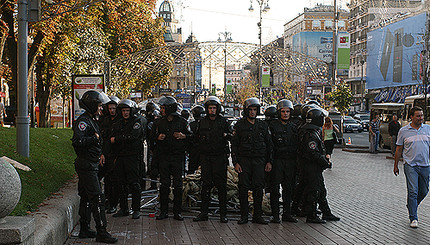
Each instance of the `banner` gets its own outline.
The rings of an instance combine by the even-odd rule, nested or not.
[[[338,44],[337,63],[337,69],[340,70],[349,69],[350,61],[350,35],[348,34],[339,34],[338,37]]]
[[[216,93],[216,84],[212,84],[211,94],[215,95]]]
[[[104,92],[104,75],[73,75],[72,78],[72,111],[73,115],[72,116],[73,120],[76,120],[85,110],[79,107],[79,100],[86,91],[93,90],[100,92]]]
[[[270,67],[268,66],[262,66],[262,76],[261,80],[262,78],[261,84],[262,82],[262,87],[270,87]]]
[[[232,79],[227,79],[226,84],[226,93],[228,94],[232,93]]]

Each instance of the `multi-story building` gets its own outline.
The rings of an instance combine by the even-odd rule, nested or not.
[[[368,32],[385,26],[409,16],[411,12],[415,12],[416,10],[411,11],[411,9],[418,8],[422,5],[420,0],[401,1],[395,0],[351,0],[350,5],[349,3],[350,14],[348,18],[349,26],[348,31],[350,34],[351,39],[350,48],[350,67],[347,81],[350,85],[354,98],[355,110],[363,110],[368,108],[367,102],[373,95],[366,96],[365,84],[367,79],[367,59],[375,57],[368,57],[367,36]]]
[[[293,19],[284,24],[284,47],[308,56],[314,57],[322,60],[328,64],[332,62],[333,46],[334,11],[334,6],[318,4],[312,8],[304,8],[304,12]],[[330,91],[330,87],[328,84],[328,79],[320,81],[307,81],[305,76],[299,76],[295,75],[289,79],[294,82],[301,82],[306,83],[308,95],[311,97],[322,97],[326,91]],[[340,35],[346,36],[349,26],[347,20],[349,15],[348,10],[338,9],[336,18],[337,20],[337,27],[338,39]],[[337,75],[343,77],[347,76],[349,63],[347,63],[338,66]],[[334,62],[339,64],[341,60],[348,60],[348,57],[344,57],[345,51]],[[350,38],[346,37],[341,42],[348,42]],[[346,55],[350,55],[348,51]]]

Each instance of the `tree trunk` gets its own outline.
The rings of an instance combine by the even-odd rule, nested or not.
[[[2,7],[2,18],[7,25],[9,29],[8,37],[6,43],[6,52],[8,59],[8,63],[12,72],[12,84],[9,84],[10,94],[10,100],[12,107],[17,105],[16,98],[17,100],[17,43],[15,39],[15,34],[14,32],[15,30],[13,12],[14,6],[13,2],[6,2]]]
[[[38,102],[39,106],[39,116],[38,120],[39,124],[39,127],[43,128],[44,127],[49,127],[48,122],[49,110],[48,112],[50,100],[51,87],[49,81],[48,83],[48,77],[44,83],[43,74],[45,63],[43,60],[43,56],[37,59],[36,68],[36,81],[37,86],[36,93],[36,101]]]

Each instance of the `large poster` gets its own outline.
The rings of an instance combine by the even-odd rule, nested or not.
[[[79,100],[86,91],[91,90],[95,90],[100,92],[104,91],[104,75],[74,75],[72,78],[72,113],[73,113],[72,117],[74,122],[84,111],[79,105]]]
[[[423,49],[423,42],[425,30],[425,24],[427,17],[425,13],[408,18],[389,25],[383,28],[369,32],[367,36],[367,48],[368,52],[367,59],[367,73],[366,88],[371,89],[419,84],[421,83],[419,74],[420,56]]]
[[[262,87],[270,87],[270,67],[268,66],[262,66]]]

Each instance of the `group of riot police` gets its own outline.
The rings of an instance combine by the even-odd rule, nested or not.
[[[248,190],[252,190],[253,208],[252,223],[269,224],[262,216],[263,191],[269,192],[273,223],[288,222],[297,222],[296,216],[307,216],[306,222],[323,223],[327,220],[335,221],[340,219],[331,213],[326,197],[327,193],[322,172],[331,165],[329,157],[325,152],[321,131],[327,112],[314,103],[293,106],[291,101],[284,99],[279,101],[276,106],[268,107],[265,112],[266,120],[257,119],[262,106],[257,98],[250,98],[245,101],[243,107],[243,117],[232,127],[229,122],[222,114],[221,101],[215,96],[208,96],[202,105],[195,105],[191,110],[194,120],[188,123],[189,111],[184,111],[174,97],[169,96],[161,97],[157,103],[148,102],[142,116],[138,106],[134,101],[127,99],[120,100],[116,97],[93,91],[87,91],[79,101],[80,107],[86,111],[74,122],[72,142],[76,153],[75,167],[79,178],[78,191],[81,198],[79,211],[80,219],[80,238],[95,237],[97,241],[114,244],[117,240],[106,231],[106,213],[113,213],[114,217],[127,216],[131,214],[133,219],[138,219],[140,215],[141,192],[146,186],[144,179],[147,174],[151,180],[150,188],[157,188],[156,183],[159,177],[159,192],[160,210],[157,220],[168,219],[169,193],[173,188],[173,219],[182,221],[182,179],[187,165],[189,174],[201,167],[201,213],[192,220],[197,222],[208,220],[212,188],[216,187],[218,193],[220,221],[227,224],[227,169],[230,157],[239,177],[239,196],[241,217],[237,224],[247,224],[249,211]],[[90,229],[91,212],[95,221],[97,232]],[[132,195],[131,212],[128,206],[127,196]],[[147,158],[144,160],[144,143],[145,139],[147,144]],[[282,186],[282,216],[280,205],[280,186]],[[104,180],[104,193],[101,188],[100,179]]]

